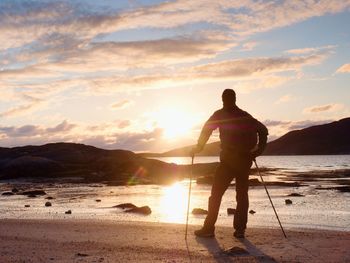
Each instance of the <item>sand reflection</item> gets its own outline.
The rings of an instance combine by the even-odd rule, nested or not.
[[[164,187],[162,195],[160,202],[160,221],[165,222],[180,223],[184,223],[186,218],[187,207],[188,195],[188,182],[178,182],[170,186]]]

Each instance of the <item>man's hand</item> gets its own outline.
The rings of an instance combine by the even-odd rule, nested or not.
[[[254,150],[253,149],[250,153],[251,159],[253,160],[257,157],[261,155],[263,153],[258,149]]]
[[[202,151],[203,148],[197,145],[197,146],[191,149],[190,154],[191,157],[194,157],[194,155]]]

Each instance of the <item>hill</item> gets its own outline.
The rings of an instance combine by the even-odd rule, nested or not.
[[[157,160],[146,159],[141,157],[130,151],[120,150],[105,150],[90,146],[81,144],[67,143],[53,143],[40,146],[29,146],[9,148],[0,148],[0,179],[33,178],[40,178],[41,181],[47,178],[65,179],[72,178],[87,182],[98,182],[107,181],[114,184],[153,183],[169,183],[175,180],[185,168],[172,164],[165,163]]]
[[[344,154],[350,154],[350,118],[346,118],[331,123],[309,127],[301,130],[297,130],[289,132],[280,138],[269,143],[264,155],[321,155]]]
[[[304,129],[292,131],[273,141],[268,143],[267,147],[263,155],[321,155],[344,154],[350,154],[350,118],[346,118],[331,123],[309,127]],[[147,153],[141,154],[141,156],[163,157],[180,156],[188,156],[189,153],[193,146],[187,146],[185,147],[179,148],[159,154]],[[215,142],[206,145],[203,151],[198,155],[203,156],[217,156],[220,152],[220,142]]]

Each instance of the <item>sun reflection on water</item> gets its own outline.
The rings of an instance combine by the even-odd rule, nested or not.
[[[163,194],[160,201],[160,221],[164,222],[179,223],[184,223],[186,219],[187,206],[188,198],[188,183],[182,183],[178,182],[174,184],[163,188]]]

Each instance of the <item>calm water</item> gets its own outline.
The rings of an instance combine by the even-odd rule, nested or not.
[[[257,158],[257,162],[260,167],[279,168],[283,170],[308,171],[315,170],[323,170],[346,169],[350,169],[350,155],[306,155],[304,156],[261,156]],[[163,157],[161,158],[154,158],[166,162],[180,164],[191,164],[191,157]],[[195,157],[194,163],[203,163],[218,162],[220,157],[216,156],[204,156]]]
[[[44,189],[47,193],[55,198],[52,202],[52,207],[44,207],[46,197],[30,198],[20,195],[6,197],[0,195],[0,219],[9,218],[49,218],[69,218],[108,220],[117,221],[121,220],[132,221],[164,222],[185,224],[188,198],[188,191],[189,181],[185,180],[170,186],[148,185],[124,186],[114,186],[73,184],[59,185]],[[282,223],[285,228],[314,228],[343,230],[350,231],[350,193],[342,193],[331,190],[317,190],[316,186],[323,185],[322,180],[306,186],[294,188],[269,187],[269,191]],[[333,169],[347,169],[350,161],[350,155],[342,156],[298,156],[258,157],[259,166],[282,168],[286,170],[294,170],[299,171]],[[249,215],[248,227],[279,227],[263,187],[251,187],[249,191],[250,201],[250,208],[257,212],[253,215]],[[232,226],[233,217],[227,215],[227,208],[235,208],[235,189],[230,187],[224,194],[217,224],[224,226]],[[198,185],[193,181],[192,185],[191,204],[190,209],[197,208],[207,209],[207,201],[210,194],[210,186]],[[138,206],[149,205],[152,209],[152,214],[147,216],[128,214],[112,206],[127,202],[131,202]],[[189,220],[190,224],[202,225],[205,216],[197,216],[190,214]],[[191,158],[161,158],[170,162],[183,163],[189,163]],[[209,162],[218,161],[217,157],[197,157],[195,162]],[[285,196],[293,192],[304,194],[304,197],[287,197]],[[284,205],[286,197],[294,201],[292,205]],[[9,190],[5,184],[0,183],[1,191]],[[63,213],[69,209],[73,210],[71,216]],[[24,204],[30,204],[30,208],[25,208]],[[95,202],[98,198],[102,202]]]

